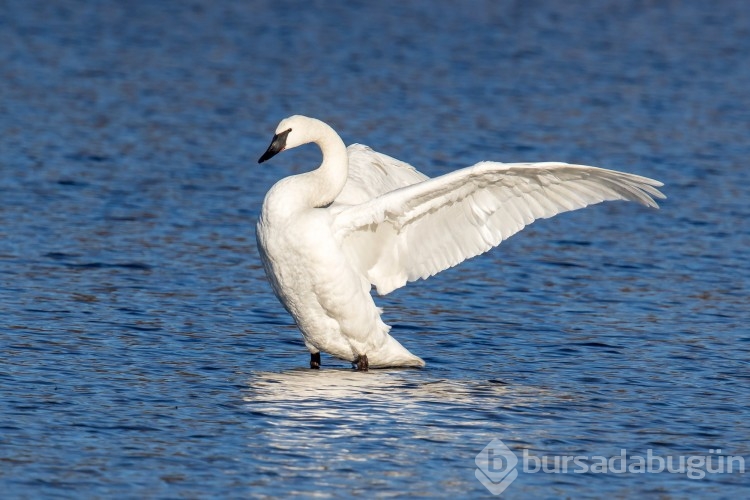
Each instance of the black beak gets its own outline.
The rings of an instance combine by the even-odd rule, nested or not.
[[[291,128],[274,136],[270,145],[264,154],[259,158],[258,163],[262,163],[267,160],[271,158],[285,149],[287,136],[291,132]]]

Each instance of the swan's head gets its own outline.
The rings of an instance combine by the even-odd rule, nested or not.
[[[318,132],[320,121],[300,115],[296,115],[283,119],[276,128],[275,134],[270,145],[264,154],[259,158],[258,163],[262,163],[284,150],[293,148],[307,143],[314,142],[318,137]]]

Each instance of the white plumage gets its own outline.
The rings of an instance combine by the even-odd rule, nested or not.
[[[281,179],[266,195],[257,229],[258,247],[267,274],[278,298],[295,320],[312,355],[311,366],[318,367],[320,350],[356,364],[361,369],[369,367],[424,366],[424,362],[390,336],[370,293],[372,284],[382,296],[418,278],[426,278],[490,249],[536,220],[608,200],[629,200],[657,208],[654,198],[664,198],[655,180],[626,173],[587,166],[551,162],[506,164],[487,161],[431,179],[407,164],[358,144],[347,147],[333,129],[319,120],[297,115],[281,121],[261,163],[283,150],[312,142],[320,146],[324,160],[317,170]]]

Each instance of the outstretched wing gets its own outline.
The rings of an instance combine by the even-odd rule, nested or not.
[[[367,146],[359,144],[351,144],[347,149],[349,164],[349,172],[347,181],[342,191],[334,201],[334,204],[355,205],[364,203],[391,191],[429,179],[409,164],[373,150]]]
[[[627,200],[658,208],[653,198],[666,197],[656,188],[663,185],[658,181],[636,175],[593,167],[560,163],[525,163],[507,164],[492,162],[481,162],[476,165],[392,191],[360,204],[335,208],[334,234],[349,259],[376,287],[380,294],[385,294],[419,278],[426,278],[496,246],[535,220],[610,200]]]

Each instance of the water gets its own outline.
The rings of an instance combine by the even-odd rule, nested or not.
[[[0,404],[0,492],[4,498],[212,498],[371,495],[375,496],[474,497],[491,496],[475,477],[475,456],[493,439],[500,439],[519,456],[602,455],[707,456],[714,449],[750,460],[750,355],[748,166],[750,126],[750,10],[744,2],[465,2],[350,2],[336,6],[311,2],[50,2],[6,1],[0,15]],[[303,148],[256,166],[280,118],[296,113],[320,117],[339,130],[346,142],[362,142],[435,175],[485,159],[507,161],[560,160],[621,169],[663,180],[668,197],[659,212],[631,204],[608,204],[538,222],[487,255],[378,299],[397,338],[428,363],[425,369],[352,373],[346,364],[323,356],[324,370],[311,373],[302,339],[266,284],[254,244],[254,225],[264,193],[278,178],[307,169],[319,159],[315,148]],[[748,475],[719,473],[692,480],[685,474],[520,474],[502,497],[748,497]]]

